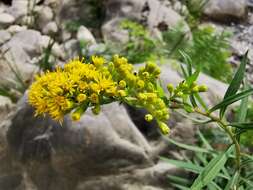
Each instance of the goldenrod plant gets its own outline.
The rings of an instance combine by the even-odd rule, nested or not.
[[[168,84],[166,90],[161,89],[159,76],[162,70],[154,63],[150,62],[135,71],[133,67],[126,58],[118,55],[114,55],[112,61],[107,61],[104,57],[93,55],[90,60],[78,59],[72,60],[62,68],[58,68],[54,71],[43,73],[37,76],[35,82],[30,86],[28,98],[30,103],[36,109],[36,115],[40,115],[47,114],[57,121],[62,122],[64,116],[69,113],[74,121],[79,120],[82,115],[90,106],[94,114],[99,114],[101,105],[113,102],[122,102],[135,107],[147,109],[148,113],[144,118],[149,122],[153,120],[157,122],[160,132],[164,135],[168,135],[170,130],[167,124],[169,117],[169,112],[174,111],[187,117],[200,124],[212,123],[216,123],[220,128],[231,140],[231,144],[227,144],[227,149],[220,153],[212,154],[212,158],[205,166],[198,170],[199,175],[191,185],[191,190],[200,190],[211,183],[217,185],[215,179],[217,177],[224,176],[223,169],[229,158],[233,158],[235,163],[233,168],[236,176],[240,176],[245,159],[249,159],[253,160],[252,156],[242,152],[240,145],[240,134],[252,129],[253,124],[244,122],[244,118],[245,114],[241,114],[241,118],[236,122],[231,123],[226,120],[225,113],[228,106],[233,103],[240,100],[244,103],[245,99],[253,93],[253,88],[244,89],[238,93],[244,74],[247,61],[246,55],[234,77],[222,101],[211,108],[207,107],[204,101],[199,94],[208,90],[206,85],[196,83],[199,74],[199,70],[193,71],[190,63],[187,68],[182,67],[185,79],[177,85]],[[239,180],[235,179],[229,175],[225,178],[229,187],[240,187]],[[198,114],[206,118],[202,120],[191,117],[191,113]],[[245,106],[241,106],[240,112],[245,113]],[[219,116],[215,111],[219,110]],[[180,110],[186,111],[187,113],[181,111]]]

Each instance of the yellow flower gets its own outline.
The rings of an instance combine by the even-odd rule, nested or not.
[[[153,120],[153,116],[150,114],[146,114],[145,116],[145,120],[149,122],[151,122]]]
[[[95,104],[99,103],[99,96],[97,94],[93,93],[92,95],[91,93],[90,100],[92,103],[97,103]]]
[[[100,67],[105,63],[105,59],[102,57],[96,56],[92,56],[91,58],[93,63],[96,67]]]
[[[168,125],[163,122],[159,122],[158,124],[161,131],[164,135],[165,135],[169,134],[170,130],[171,129],[167,126]]]
[[[80,103],[85,101],[87,98],[88,97],[84,94],[79,94],[77,97],[77,101]]]
[[[121,88],[125,88],[126,86],[126,82],[123,80],[122,79],[119,83],[119,87]]]

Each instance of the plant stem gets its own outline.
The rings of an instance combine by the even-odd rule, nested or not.
[[[241,158],[240,146],[236,138],[231,130],[226,123],[219,118],[215,116],[210,114],[211,113],[201,111],[199,108],[195,108],[194,111],[199,114],[207,117],[218,123],[218,124],[221,128],[225,130],[225,131],[229,136],[233,143],[234,145],[235,143],[236,157],[236,163],[237,169],[239,172],[240,168],[240,156]]]

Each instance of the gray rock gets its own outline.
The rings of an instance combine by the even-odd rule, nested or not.
[[[227,22],[244,20],[246,18],[247,14],[247,5],[246,0],[236,0],[238,1],[230,0],[210,0],[206,5],[204,9],[204,14],[213,19],[219,21],[223,21]]]
[[[12,24],[15,20],[15,18],[11,15],[7,13],[0,13],[0,27],[2,27]]]
[[[80,26],[77,32],[77,40],[81,42],[81,41],[86,43],[90,45],[95,44],[96,44],[96,41],[94,37],[90,31],[84,26]]]
[[[37,11],[38,16],[38,20],[37,20],[39,25],[41,29],[45,29],[43,28],[50,22],[52,22],[54,16],[53,12],[51,8],[47,6],[42,6],[44,7],[40,7]]]
[[[7,31],[5,30],[0,30],[0,46],[11,38],[11,34]]]
[[[22,31],[27,30],[27,26],[16,25],[12,25],[6,30],[12,34],[14,34]]]
[[[15,34],[11,39],[0,48],[0,50],[3,55],[0,61],[1,84],[12,85],[16,84],[20,84],[20,79],[17,79],[17,75],[13,72],[13,68],[21,76],[19,76],[23,81],[23,85],[31,80],[34,73],[39,68],[35,65],[30,63],[31,59],[36,56],[40,55],[42,53],[42,49],[40,46],[40,42],[42,38],[41,34],[39,32],[32,30],[25,30]]]
[[[28,0],[12,0],[12,6],[9,8],[8,8],[7,12],[12,15],[15,19],[20,19],[24,16],[27,15],[28,9]]]
[[[131,0],[110,0],[106,2],[107,18],[107,22],[103,25],[102,30],[105,39],[108,39],[116,41],[123,41],[127,40],[126,35],[127,37],[127,32],[123,30],[119,30],[120,28],[119,26],[121,21],[127,18],[128,19],[138,21],[146,25],[151,32],[151,34],[155,34],[157,29],[159,31],[159,25],[163,25],[169,28],[174,27],[181,22],[183,22],[184,30],[189,33],[189,28],[185,22],[184,22],[182,17],[173,10],[167,7],[158,1],[156,0],[147,0],[149,1],[141,0],[137,1]]]
[[[43,27],[42,32],[44,34],[49,34],[47,35],[52,34],[53,34],[58,32],[58,28],[57,24],[53,21],[48,23]]]

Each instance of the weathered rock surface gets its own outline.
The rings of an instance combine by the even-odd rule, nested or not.
[[[236,21],[241,21],[245,19],[247,15],[247,4],[246,0],[239,0],[233,1],[235,0],[209,0],[204,9],[204,14],[208,16],[208,17],[218,21],[223,21],[227,22]]]
[[[128,39],[126,37],[128,33],[124,30],[120,29],[120,24],[124,19],[128,19],[137,21],[141,22],[148,27],[152,35],[157,34],[159,30],[159,26],[161,25],[165,26],[169,28],[174,27],[181,22],[185,23],[184,24],[184,29],[186,32],[189,31],[189,28],[180,15],[173,10],[165,6],[157,0],[141,0],[137,1],[133,0],[110,0],[106,2],[106,8],[107,20],[103,26],[102,31],[105,39],[116,41],[124,41]]]

